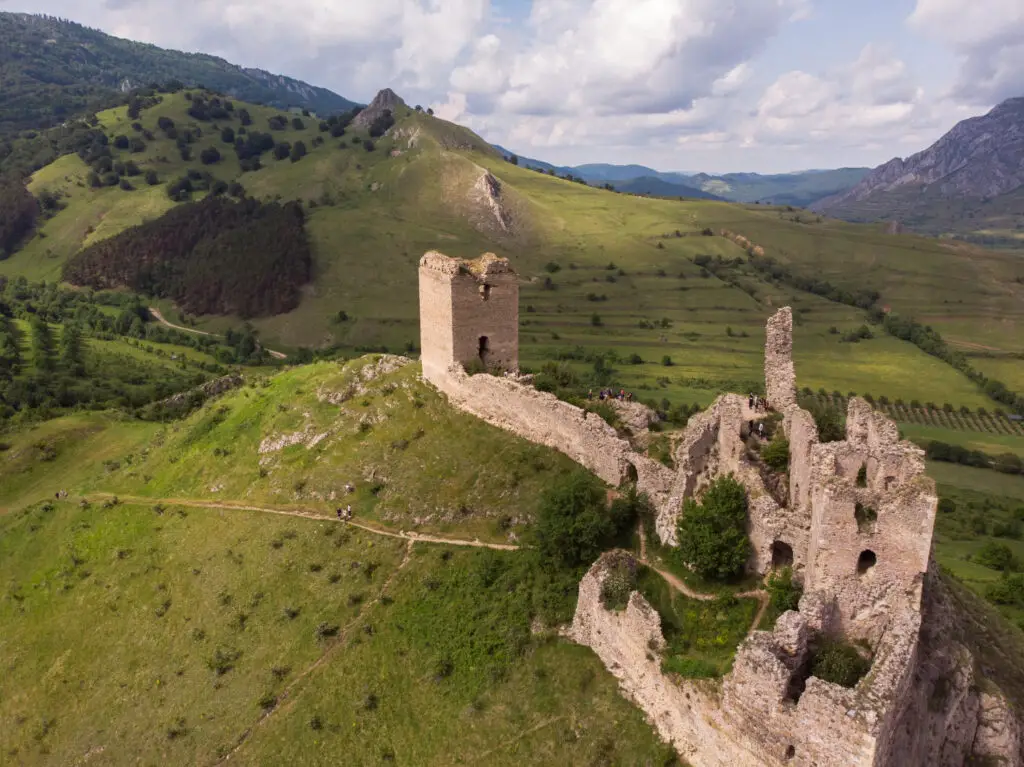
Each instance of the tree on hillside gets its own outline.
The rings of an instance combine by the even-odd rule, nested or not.
[[[203,150],[200,155],[201,162],[205,165],[210,165],[219,162],[221,158],[220,152],[214,147],[210,147]]]
[[[277,160],[282,160],[290,156],[291,149],[291,145],[287,142],[280,142],[274,148],[274,155]]]
[[[291,162],[297,162],[308,153],[304,142],[297,140],[291,149],[290,156]]]
[[[303,120],[298,117],[292,118],[292,126],[294,130],[303,130],[305,127]]]
[[[543,557],[557,566],[571,568],[590,563],[605,549],[612,545],[615,539],[633,520],[624,518],[634,512],[633,506],[623,504],[608,506],[604,488],[592,475],[582,470],[576,470],[544,491],[535,528],[538,546]]]
[[[32,338],[33,360],[36,370],[40,372],[52,372],[55,366],[54,357],[54,348],[53,337],[48,324],[38,315],[34,315],[30,323]]]
[[[221,139],[223,143],[230,144],[234,144],[235,140],[235,134],[234,130],[229,126],[227,126],[222,129],[221,134]]]
[[[128,149],[129,145],[129,139],[127,135],[120,135],[116,136],[113,143],[116,148],[121,150]]]
[[[679,543],[678,554],[683,563],[691,567],[704,578],[722,580],[737,576],[742,570],[749,556],[750,544],[746,531],[747,499],[743,486],[731,475],[718,478],[710,484],[699,503],[691,498],[685,501],[682,514],[677,527]]]
[[[237,111],[237,113],[241,126],[250,126],[252,123],[252,119],[247,109],[243,108]]]
[[[84,352],[81,331],[77,324],[73,322],[68,322],[64,326],[61,336],[60,359],[60,365],[69,374],[78,377],[83,376],[85,371],[84,362]]]

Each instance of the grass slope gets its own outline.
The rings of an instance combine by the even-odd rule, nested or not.
[[[250,195],[305,200],[315,261],[314,278],[297,310],[254,323],[269,344],[289,349],[337,344],[350,349],[407,349],[418,344],[416,263],[424,251],[434,248],[465,258],[489,249],[512,258],[522,277],[522,361],[531,366],[582,347],[584,354],[641,355],[643,365],[618,367],[616,383],[674,400],[709,402],[719,391],[748,389],[760,379],[764,319],[780,305],[791,304],[799,311],[796,351],[801,386],[978,407],[990,403],[968,380],[910,345],[884,337],[860,344],[841,344],[828,328],[852,329],[864,323],[864,313],[751,277],[739,288],[702,273],[692,260],[699,255],[740,257],[744,251],[724,238],[699,236],[704,227],[739,232],[800,273],[818,275],[846,288],[876,288],[893,309],[932,324],[961,349],[1003,355],[998,361],[1000,380],[1016,381],[1024,364],[1006,353],[1021,353],[1024,285],[1014,281],[1024,269],[1014,256],[815,218],[787,209],[708,202],[642,199],[583,186],[506,163],[469,131],[410,110],[371,153],[362,148],[363,135],[350,131],[339,140],[320,133],[312,121],[274,134],[280,140],[303,140],[312,151],[298,163],[264,158],[264,169],[240,175],[236,158],[209,123],[192,151],[219,145],[225,159],[205,168],[224,181],[239,178]],[[43,225],[44,234],[0,266],[0,273],[54,279],[63,260],[87,240],[112,234],[171,205],[160,188],[131,191],[78,187],[84,166],[73,156],[40,171],[32,181],[33,192],[63,190],[67,207]],[[175,146],[154,129],[160,114],[188,126],[187,103],[181,93],[142,113],[142,124],[157,136],[136,159],[142,169],[156,168],[164,182],[199,164],[180,161]],[[498,178],[515,225],[510,233],[499,232],[469,191],[486,169]],[[102,113],[101,121],[111,134],[132,133],[123,108]],[[217,333],[238,322],[233,317],[206,317],[197,326]],[[250,106],[257,130],[277,111]],[[171,322],[179,318],[171,306],[159,305]],[[317,136],[327,136],[323,146],[311,146]],[[665,355],[672,357],[672,368],[660,365]]]

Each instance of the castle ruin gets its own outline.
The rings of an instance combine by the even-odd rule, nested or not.
[[[448,396],[451,403],[495,425],[565,453],[613,486],[634,480],[656,508],[656,533],[663,543],[674,545],[684,499],[698,496],[714,478],[731,473],[748,491],[748,532],[753,552],[747,569],[763,575],[779,565],[790,566],[805,590],[798,609],[781,615],[773,631],[753,631],[737,650],[732,671],[718,683],[685,679],[663,672],[652,649],[665,646],[659,614],[635,591],[623,612],[607,610],[600,595],[613,553],[600,557],[581,582],[577,610],[568,636],[592,648],[664,738],[694,767],[881,767],[915,765],[958,767],[976,758],[1007,765],[1024,764],[1018,720],[996,689],[980,690],[969,650],[941,633],[944,610],[930,556],[937,497],[920,449],[900,439],[896,425],[856,396],[849,400],[844,440],[822,443],[813,416],[797,404],[790,308],[781,309],[768,321],[765,354],[766,393],[790,444],[788,483],[772,486],[744,443],[745,397],[725,395],[691,421],[673,448],[674,470],[642,454],[598,416],[537,390],[517,374],[517,278],[507,261],[489,254],[467,263],[431,251],[420,262],[423,376]],[[826,638],[840,638],[870,648],[871,671],[850,690],[809,675],[813,644]],[[465,365],[476,359],[511,375],[466,374]]]

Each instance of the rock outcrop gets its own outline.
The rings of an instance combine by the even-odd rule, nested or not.
[[[841,217],[861,218],[867,212],[875,212],[877,218],[888,219],[898,214],[905,218],[943,198],[991,198],[1012,192],[1024,185],[1024,98],[1014,98],[1002,102],[985,115],[961,121],[929,148],[905,159],[895,158],[875,169],[850,190],[814,203],[810,209]],[[908,193],[920,199],[910,200],[897,197]],[[887,200],[898,200],[899,204],[886,204]]]
[[[386,111],[390,111],[397,119],[399,110],[407,107],[403,100],[393,91],[389,88],[385,88],[378,93],[370,104],[357,114],[352,122],[353,127],[360,129],[367,129]]]

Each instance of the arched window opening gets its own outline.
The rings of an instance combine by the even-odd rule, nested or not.
[[[489,345],[489,340],[487,336],[480,336],[478,343],[478,355],[480,360],[485,364],[487,363],[490,352]]]
[[[792,547],[789,544],[782,541],[774,541],[771,548],[772,554],[772,567],[776,569],[786,567],[791,567],[794,562],[794,555]]]
[[[490,299],[491,286],[487,284],[482,284],[479,289],[480,296],[483,301],[486,301]]]
[[[858,574],[863,575],[872,569],[877,564],[877,556],[872,550],[866,550],[860,553],[857,566]]]

